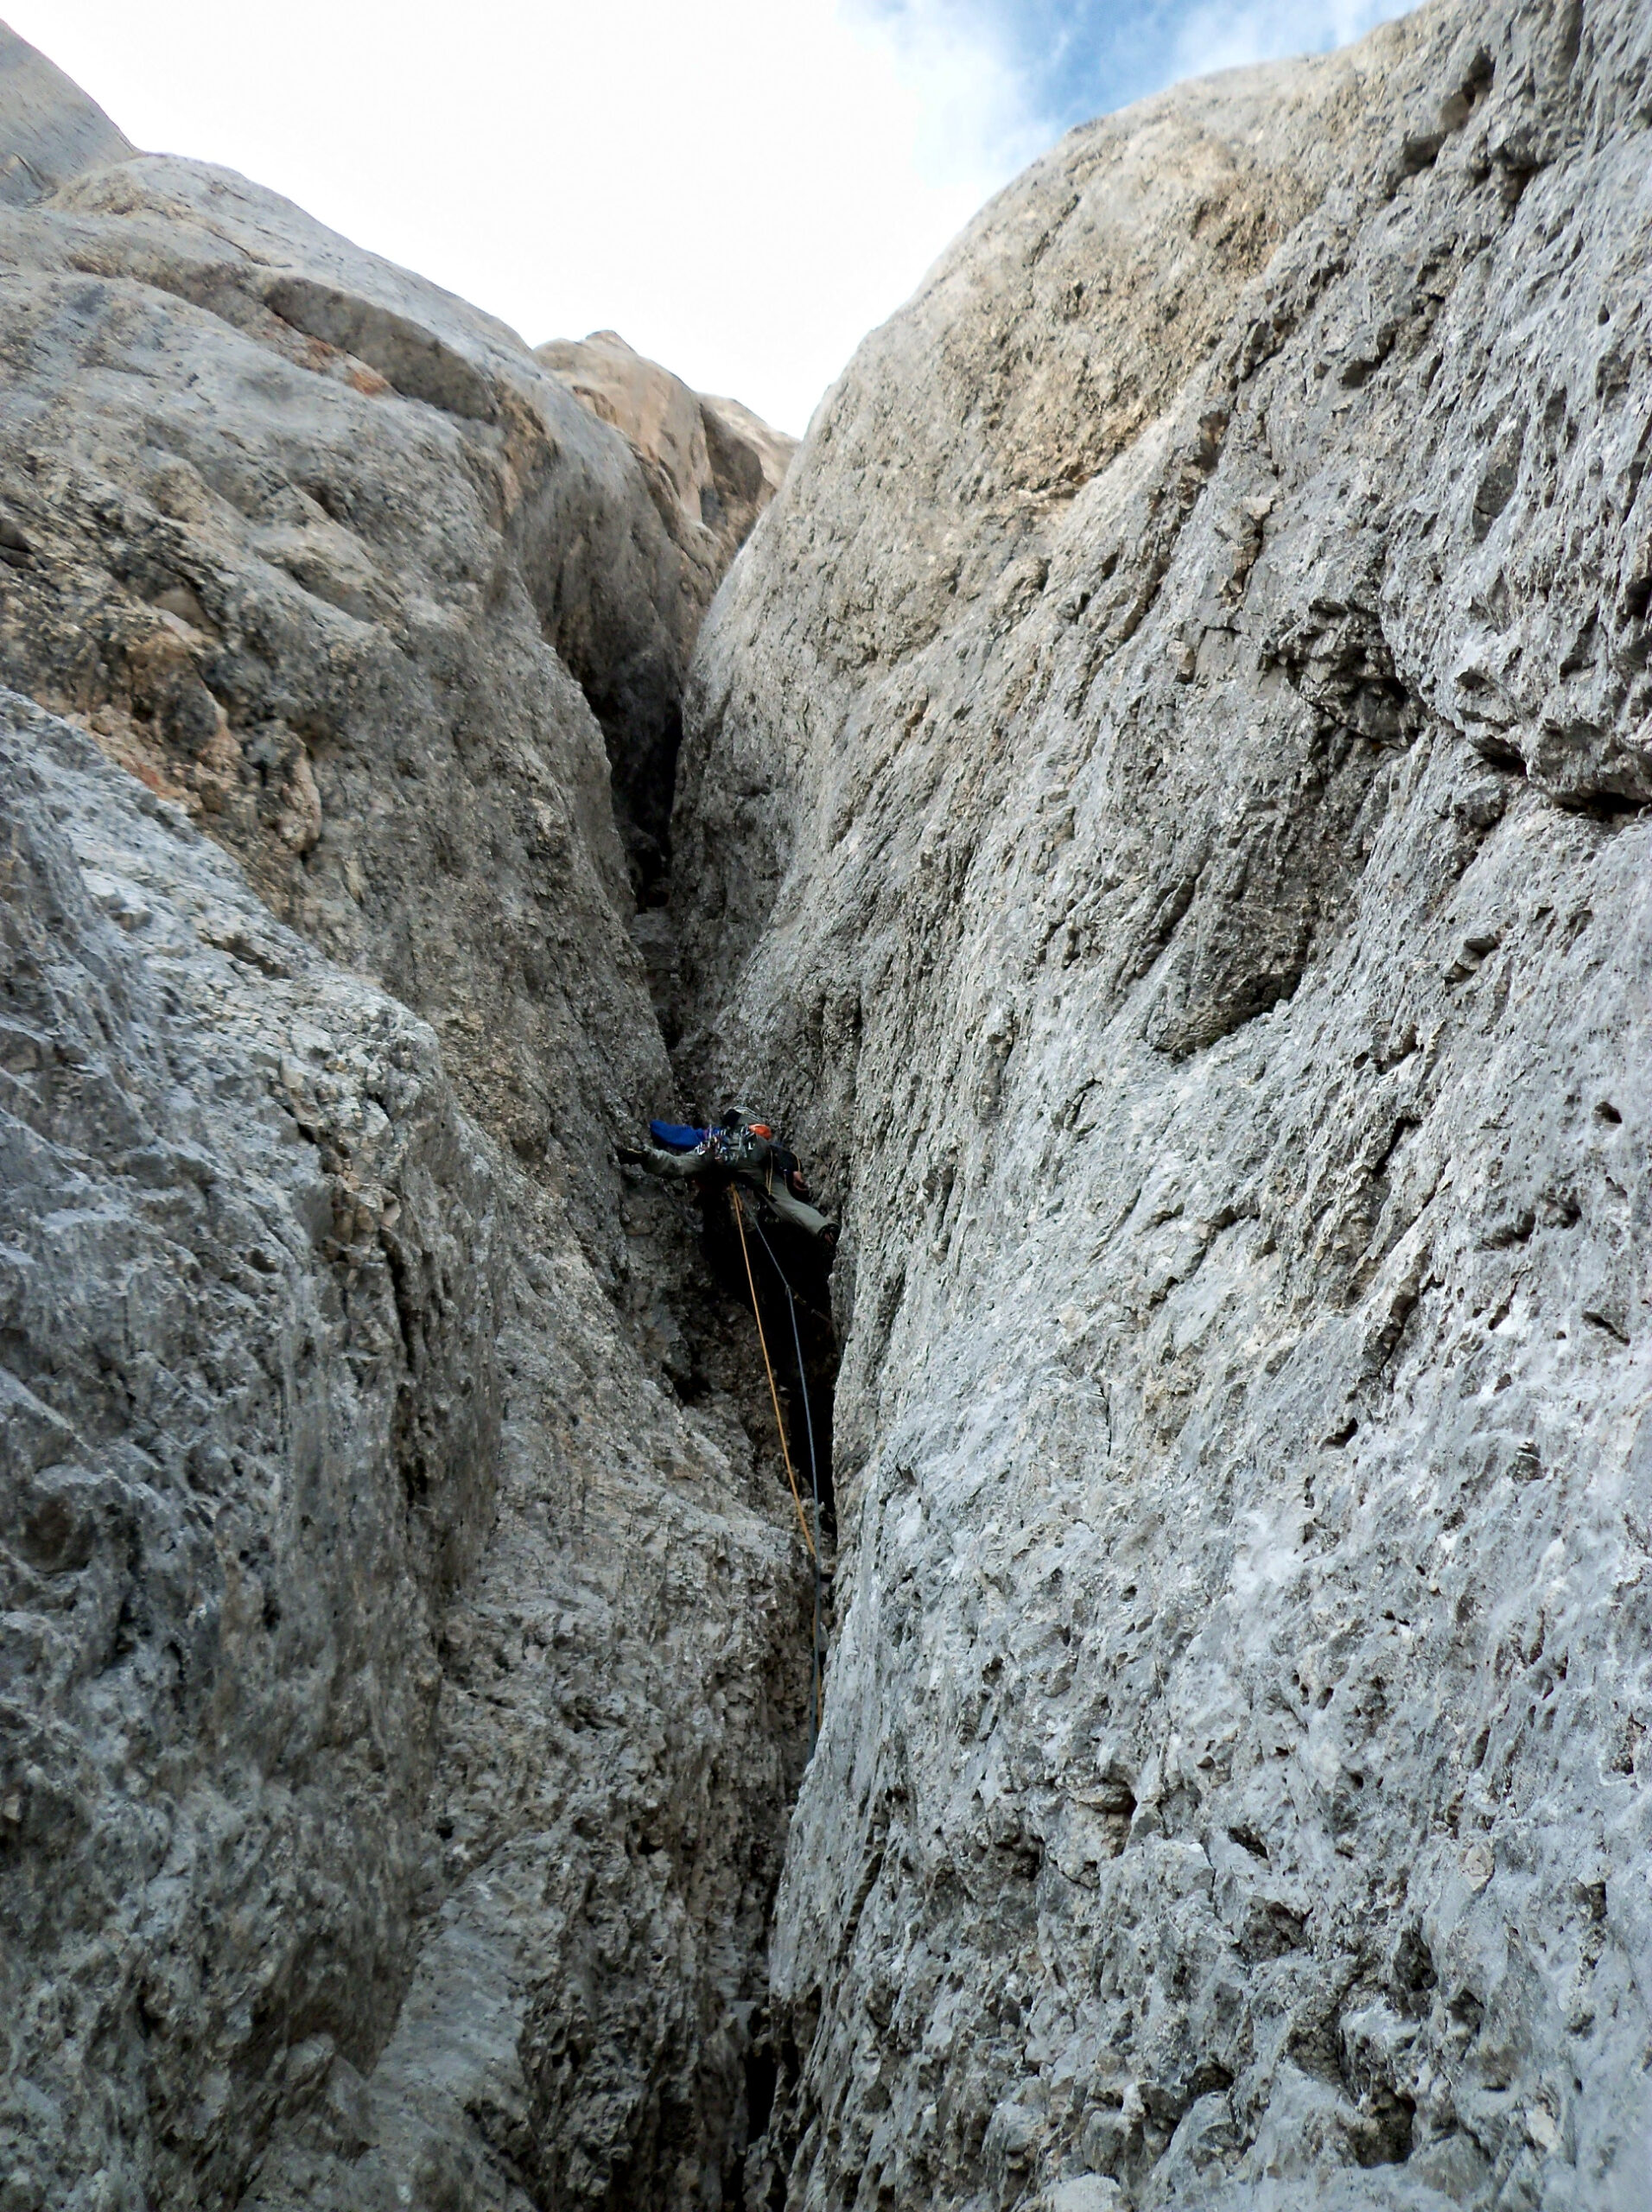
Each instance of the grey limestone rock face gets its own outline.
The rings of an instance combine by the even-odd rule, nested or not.
[[[0,1764],[7,2052],[0,2174],[18,2206],[493,2207],[629,2202],[720,2206],[747,2133],[747,2058],[804,1719],[804,1592],[780,1496],[723,1399],[690,1414],[662,1384],[555,1199],[462,1114],[429,1027],[283,928],[182,811],[105,762],[82,732],[5,696],[4,1517],[5,1654]]]
[[[558,359],[226,172],[141,156],[29,50],[0,41],[0,1571],[6,1582],[0,1711],[0,2196],[8,2212],[368,2212],[939,2204],[972,2212],[1643,2212],[1652,2159],[1652,1440],[1646,1303],[1652,975],[1646,11],[1623,0],[1428,7],[1344,54],[1196,84],[1075,133],[994,202],[848,370],[785,478],[752,421],[624,358]],[[609,1139],[673,1093],[650,968],[693,1096],[735,1084],[780,1111],[841,1210],[840,1577],[824,1736],[802,1783],[809,1589],[761,1427],[763,1380],[663,1192],[623,1180]],[[664,758],[716,563],[696,443],[762,516],[699,632],[673,836],[675,977],[632,908],[664,855],[626,776]]]
[[[534,359],[562,382],[596,418],[613,426],[631,447],[667,532],[683,558],[682,585],[694,632],[738,550],[783,480],[797,442],[775,431],[737,402],[696,394],[680,378],[638,353],[615,332],[600,330],[579,341],[555,340],[537,347]],[[656,721],[651,747],[632,738],[615,761],[615,802],[642,862],[642,887],[656,904],[662,891],[681,721],[674,713]]]
[[[280,912],[345,960],[373,959],[403,996],[435,1000],[443,970],[495,992],[493,1032],[521,1039],[516,1065],[488,1071],[531,1147],[549,1122],[579,1119],[575,1098],[545,1098],[546,1065],[571,1060],[613,1010],[586,1001],[554,1040],[544,1028],[551,968],[532,885],[579,868],[629,912],[626,858],[612,818],[604,741],[617,786],[658,811],[644,772],[676,724],[686,658],[709,590],[664,528],[635,456],[499,323],[348,243],[228,170],[142,156],[82,175],[29,207],[0,211],[0,271],[8,394],[0,452],[8,575],[0,658],[11,682],[105,725],[96,733],[114,755],[204,814]],[[473,876],[504,873],[521,887],[505,949],[496,940],[499,904],[466,897]],[[435,920],[410,893],[433,861],[451,887]]]
[[[838,1433],[846,1611],[828,1675],[826,1731],[793,1820],[774,1944],[781,2090],[750,2187],[775,2206],[1539,2208],[1630,2212],[1651,2190],[1652,1421],[1649,1416],[1649,16],[1637,5],[1431,6],[1339,55],[1209,80],[1072,134],[987,209],[836,386],[702,633],[677,806],[689,1066],[767,1089],[846,1190]]]
[[[501,1255],[496,1173],[442,1072],[434,1033],[384,993],[332,969],[278,925],[182,817],[104,764],[88,741],[8,694],[4,703],[6,1680],[0,1850],[4,1855],[7,2190],[17,2203],[86,2206],[224,2201],[283,2094],[288,2044],[340,2048],[365,2066],[395,2018],[436,1743],[435,1623],[476,1560],[492,1520],[504,1381],[495,1351]]]
[[[28,205],[83,171],[129,158],[136,150],[106,115],[43,55],[0,22],[0,203]]]
[[[699,600],[632,453],[502,327],[227,172],[142,156],[87,127],[41,192],[0,208],[0,661],[5,705],[6,1146],[1,1567],[7,1580],[0,1899],[8,2017],[0,2190],[8,2208],[299,2207],[721,2206],[744,2157],[770,1909],[806,1726],[808,1591],[784,1492],[752,1442],[755,1353],[729,1332],[670,1198],[624,1185],[610,1139],[670,1100],[671,1077],[645,982],[613,784],[677,705]],[[10,60],[0,92],[9,146],[50,69]]]

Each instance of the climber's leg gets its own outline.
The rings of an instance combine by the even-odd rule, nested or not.
[[[777,1179],[773,1188],[764,1192],[763,1195],[780,1219],[815,1238],[819,1238],[833,1231],[833,1226],[817,1209],[796,1197]]]

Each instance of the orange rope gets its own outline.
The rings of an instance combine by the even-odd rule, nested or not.
[[[811,1558],[816,1557],[816,1548],[803,1508],[799,1488],[791,1457],[772,1368],[767,1349],[744,1224],[743,1211],[737,1186],[729,1185],[729,1194],[737,1225],[770,1391],[787,1476],[801,1531]]]

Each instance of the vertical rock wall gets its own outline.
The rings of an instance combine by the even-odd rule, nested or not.
[[[8,1625],[0,1751],[0,1944],[7,1999],[0,2185],[8,2207],[131,2212],[152,2206],[721,2206],[739,2181],[770,1903],[805,1728],[808,1596],[784,1497],[743,1427],[745,1344],[708,1348],[676,1310],[705,1288],[672,1202],[621,1186],[610,1138],[670,1099],[670,1075],[645,984],[601,728],[572,667],[631,704],[606,735],[621,748],[675,706],[698,605],[633,455],[505,330],[224,170],[135,156],[105,118],[16,42],[0,48],[7,144],[59,147],[59,167],[0,198],[0,663],[5,702],[5,1055],[0,1554]]]
[[[638,354],[613,331],[575,341],[552,341],[537,348],[535,356],[600,420],[613,425],[631,446],[665,531],[683,559],[679,586],[685,627],[695,632],[721,579],[785,475],[796,441],[773,431],[736,402],[697,394],[669,371]],[[685,665],[673,670],[673,683],[657,712],[639,714],[626,696],[625,667],[607,659],[581,673],[599,716],[612,728],[616,806],[639,897],[648,911],[664,905],[668,880],[670,817],[681,723],[678,695]]]
[[[268,917],[229,864],[159,804],[145,809],[85,738],[5,695],[5,1522],[8,1679],[3,1714],[8,2186],[20,2204],[225,2202],[287,2090],[291,2050],[342,2049],[365,2067],[396,2018],[437,1738],[436,1627],[492,1524],[503,1382],[495,1350],[502,1248],[492,1163],[458,1111],[429,1030],[384,994],[327,967]]]
[[[1193,86],[1075,135],[991,206],[845,378],[715,608],[699,656],[676,836],[689,1078],[762,1084],[847,1203],[837,1461],[846,1549],[826,1732],[792,1826],[769,1988],[765,1928],[802,1747],[806,1592],[778,1489],[749,1440],[740,1363],[684,1305],[696,1265],[666,1198],[621,1186],[608,1138],[667,1093],[604,757],[670,716],[700,601],[637,454],[506,331],[225,172],[144,157],[15,41],[0,55],[21,121],[0,194],[0,627],[5,811],[0,1870],[7,2017],[0,2190],[19,2209],[823,2205],[1639,2209],[1648,2169],[1652,1489],[1646,1361],[1649,709],[1647,22],[1625,0],[1425,10],[1342,56]]]
[[[694,1065],[766,1083],[848,1192],[838,1428],[848,1607],[781,1891],[774,1977],[785,2064],[758,2180],[777,2205],[1622,2208],[1648,2187],[1652,1439],[1648,1425],[1649,650],[1648,17],[1623,0],[1486,9],[1426,8],[1344,54],[1189,86],[1072,136],[988,207],[836,387],[702,636],[677,818]]]

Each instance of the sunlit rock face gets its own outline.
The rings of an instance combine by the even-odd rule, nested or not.
[[[230,171],[143,156],[82,175],[29,209],[0,212],[8,404],[0,424],[0,495],[17,549],[0,610],[0,664],[10,683],[86,720],[110,755],[185,808],[239,857],[272,909],[342,961],[367,966],[453,1036],[473,1102],[524,1157],[594,1129],[603,1058],[651,1076],[647,1045],[600,969],[561,960],[547,884],[576,900],[626,969],[625,864],[611,815],[602,735],[571,667],[624,665],[639,729],[676,709],[677,559],[624,442],[594,421],[501,325],[351,245]],[[467,1031],[461,999],[486,1020]]]
[[[0,204],[29,205],[89,168],[120,162],[137,151],[111,120],[47,58],[0,23],[0,112],[3,112],[3,144],[0,144]]]
[[[555,340],[536,348],[535,359],[555,373],[594,415],[618,429],[637,455],[661,514],[676,543],[699,563],[705,604],[757,518],[783,482],[797,441],[772,429],[737,401],[696,393],[671,372],[639,354],[615,332],[601,330],[580,341]]]
[[[1646,1359],[1652,1014],[1648,18],[1633,4],[1426,9],[1341,56],[1212,79],[1075,133],[993,204],[849,369],[799,454],[607,337],[543,350],[226,171],[141,155],[41,57],[0,33],[0,1568],[6,1595],[0,1714],[0,2207],[389,2212],[944,2205],[974,2212],[1645,2212],[1651,1957],[1652,1432]],[[805,1776],[808,1591],[752,1339],[664,1192],[621,1175],[610,1144],[674,1096],[651,981],[680,1032],[678,1109],[735,1088],[781,1116],[841,1215],[838,1582],[824,1734]],[[666,915],[661,806],[694,650]]]
[[[504,328],[225,170],[140,156],[39,57],[1,40],[0,217],[0,1565],[5,1616],[0,1715],[0,2198],[16,2212],[205,2207],[722,2206],[741,2172],[779,1847],[806,1739],[808,1586],[786,1498],[742,1423],[763,1380],[666,1196],[624,1187],[610,1140],[670,1100],[671,1075],[646,988],[607,759],[672,715],[699,607],[633,454]]]
[[[733,558],[785,478],[796,443],[734,400],[697,394],[670,371],[639,354],[615,332],[600,330],[579,341],[555,340],[537,347],[535,356],[597,419],[615,428],[630,447],[679,561],[677,622],[690,641]],[[675,710],[639,723],[623,696],[600,683],[593,698],[600,714],[622,726],[618,741],[611,744],[616,805],[639,891],[650,912],[664,905],[670,815],[682,718]],[[642,943],[652,953],[662,933],[645,924]]]
[[[1647,1416],[1652,730],[1647,11],[1506,3],[1426,9],[1341,55],[1210,79],[1074,133],[988,207],[838,385],[702,634],[676,825],[692,1065],[768,1088],[847,1192],[838,1427],[846,1616],[828,1677],[827,1726],[791,1830],[775,1945],[781,2089],[750,2186],[775,2206],[1621,2208],[1646,2202],[1652,1753],[1652,1422]]]

